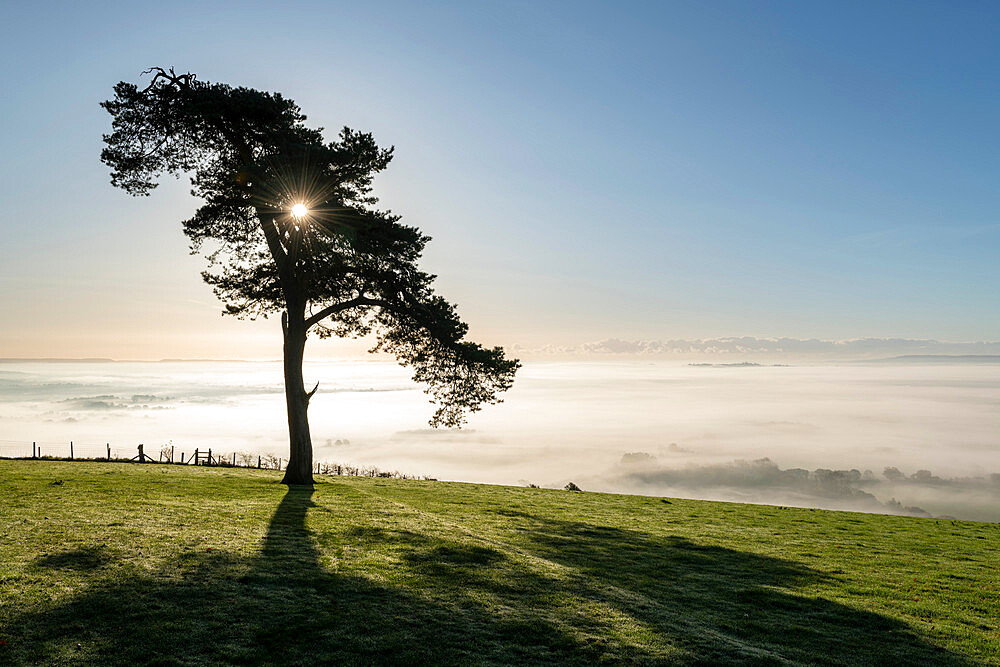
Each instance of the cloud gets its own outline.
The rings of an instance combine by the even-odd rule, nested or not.
[[[1000,341],[948,342],[928,339],[884,338],[863,338],[843,340],[800,339],[792,338],[761,338],[744,336],[707,339],[629,340],[610,338],[574,346],[547,346],[526,352],[541,354],[556,354],[663,356],[722,355],[770,355],[834,357],[844,359],[869,359],[880,356],[887,357],[903,355],[1000,355]]]
[[[58,401],[64,409],[74,411],[136,410],[149,409],[167,409],[167,406],[154,404],[166,402],[172,399],[145,394],[140,394],[124,397],[107,394],[85,397],[72,397]]]
[[[497,438],[479,433],[474,429],[445,429],[423,428],[395,432],[389,439],[393,441],[442,442],[457,442],[487,444],[498,444],[502,441]]]
[[[871,511],[901,511],[889,503],[970,519],[1000,520],[998,487],[953,479],[1000,471],[996,434],[1000,431],[1000,381],[995,368],[969,364],[903,365],[814,363],[775,369],[776,359],[755,368],[712,369],[642,357],[643,363],[593,363],[628,358],[627,354],[593,353],[589,359],[526,364],[504,404],[475,414],[468,429],[457,432],[423,429],[430,410],[419,386],[407,383],[408,371],[388,362],[324,362],[309,365],[307,373],[322,384],[309,413],[318,459],[345,461],[463,481],[513,483],[521,479],[561,489],[571,479],[585,489]],[[29,444],[34,441],[94,443],[97,448],[174,440],[180,453],[200,446],[227,453],[252,446],[287,457],[287,433],[280,362],[234,364],[205,362],[185,364],[27,364],[11,373],[0,369],[0,409],[5,439]],[[874,469],[876,481],[848,479],[847,492],[816,470]],[[733,460],[753,462],[768,456],[773,465],[731,469]],[[889,465],[902,469],[902,479],[887,480],[880,472]],[[625,452],[637,455],[633,467],[619,464]],[[933,471],[932,478],[910,479],[918,468]],[[785,468],[808,469],[806,479],[798,479]],[[685,466],[723,466],[689,472]],[[142,406],[169,406],[171,410],[135,409]],[[749,359],[719,357],[719,363]]]

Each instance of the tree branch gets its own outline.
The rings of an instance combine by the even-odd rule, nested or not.
[[[177,75],[173,67],[168,71],[161,67],[152,67],[144,71],[140,75],[145,75],[151,73],[155,73],[148,87],[141,92],[146,93],[152,89],[157,81],[162,78],[167,80],[171,85],[175,85],[179,88],[189,88],[192,80],[195,80],[195,75],[189,72],[185,74]]]
[[[304,322],[307,330],[329,316],[348,309],[364,305],[389,307],[388,303],[382,300],[374,299],[361,296],[329,306],[312,315]]]
[[[283,284],[290,284],[292,277],[286,252],[281,243],[279,232],[274,222],[273,218],[267,216],[265,212],[257,209],[257,217],[265,237],[266,242],[271,255],[276,265]]]

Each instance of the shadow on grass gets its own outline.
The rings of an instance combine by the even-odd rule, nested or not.
[[[356,527],[339,533],[312,534],[305,521],[313,502],[313,489],[292,487],[284,496],[271,520],[260,553],[250,558],[226,553],[188,553],[155,574],[133,568],[121,570],[64,604],[14,618],[6,631],[12,663],[89,662],[103,664],[416,664],[648,662],[717,663],[965,664],[965,660],[923,642],[899,622],[828,601],[795,596],[790,590],[819,575],[792,562],[609,527],[533,519],[524,523],[527,546],[512,550],[472,538],[456,542],[405,530]],[[339,573],[337,561],[325,556],[339,544],[380,562],[373,576]],[[35,562],[42,567],[99,567],[105,559],[97,547],[44,557]]]
[[[98,569],[112,562],[112,558],[104,546],[88,546],[73,550],[43,555],[34,562],[41,567],[85,571],[90,571]]]

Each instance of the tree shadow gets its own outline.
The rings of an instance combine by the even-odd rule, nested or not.
[[[112,557],[103,545],[92,545],[68,551],[42,555],[34,561],[36,565],[46,568],[66,569],[82,571],[91,571],[100,568],[112,562]]]
[[[924,642],[903,622],[825,599],[796,594],[795,589],[824,580],[828,576],[792,561],[696,543],[681,537],[655,538],[641,532],[606,526],[535,519],[534,529],[528,532],[534,555],[571,567],[573,586],[613,601],[619,608],[673,638],[700,661],[714,662],[747,661],[770,663],[790,661],[813,664],[968,664],[967,660]]]
[[[605,526],[535,519],[527,520],[525,546],[515,548],[472,538],[448,538],[375,526],[309,531],[306,518],[315,504],[311,487],[291,487],[277,506],[258,554],[248,557],[226,552],[190,552],[152,573],[134,570],[100,579],[100,583],[52,609],[14,615],[5,631],[12,663],[186,664],[448,664],[637,662],[642,663],[691,663],[966,664],[966,660],[920,641],[903,623],[825,600],[796,596],[791,589],[817,578],[819,574],[788,561]],[[344,544],[381,565],[368,572],[340,572],[337,549]],[[77,567],[80,563],[102,564],[85,548],[35,561],[41,567]]]

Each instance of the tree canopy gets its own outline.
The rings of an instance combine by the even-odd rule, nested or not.
[[[149,195],[161,174],[190,175],[193,194],[204,202],[182,226],[193,250],[206,256],[209,265],[202,275],[224,305],[225,314],[252,319],[281,313],[286,340],[292,330],[314,331],[321,337],[375,337],[374,351],[388,352],[413,370],[413,379],[424,384],[437,408],[430,420],[433,426],[457,426],[483,405],[500,402],[500,394],[510,388],[519,365],[499,347],[487,348],[465,339],[468,329],[453,305],[433,292],[434,276],[419,269],[417,264],[429,238],[390,211],[380,209],[372,188],[374,176],[388,167],[394,150],[379,147],[371,134],[344,127],[334,141],[325,141],[321,129],[308,128],[299,106],[280,94],[203,81],[194,76],[154,67],[148,86],[121,81],[114,88],[114,98],[101,104],[112,116],[112,133],[105,135],[101,158],[111,169],[111,183],[133,195]]]

